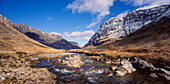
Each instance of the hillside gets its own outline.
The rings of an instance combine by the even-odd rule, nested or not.
[[[55,51],[55,50],[38,42],[34,40],[31,39],[25,35],[21,33],[10,25],[10,24],[5,23],[1,21],[0,22],[0,52],[11,51],[15,51],[19,52],[17,51],[28,52],[42,52],[47,51],[45,52],[51,51]]]
[[[150,23],[159,21],[162,17],[169,17],[170,11],[170,5],[160,5],[162,6],[157,6],[152,8],[144,9],[138,9],[129,13],[123,17],[121,18],[116,18],[118,17],[111,18],[107,21],[102,24],[101,25],[97,32],[93,35],[89,41],[85,46],[86,47],[91,46],[96,47],[94,46],[98,46],[109,41],[113,41],[120,40],[124,37],[125,37],[135,32],[144,26],[148,25]]]
[[[22,33],[35,40],[47,46],[58,49],[80,49],[80,47],[76,45],[72,44],[72,42],[70,42],[65,39],[61,36],[56,34],[50,34],[46,32],[36,29],[26,25],[27,24],[16,24],[12,22],[5,17],[1,15],[0,16],[0,21],[6,23],[10,25]]]
[[[111,50],[111,48],[115,49],[113,48],[123,48],[121,49],[128,48],[164,48],[169,49],[170,47],[170,18],[166,17],[163,18],[157,22],[154,22],[149,24],[145,26],[133,33],[123,38],[121,39],[123,40],[118,40],[113,42],[109,41],[104,44],[97,47],[98,48],[107,48],[105,49],[110,48]]]

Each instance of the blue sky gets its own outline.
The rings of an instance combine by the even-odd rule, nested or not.
[[[105,20],[106,22],[109,18],[116,17],[121,17],[130,12],[138,8],[155,5],[160,5],[170,3],[170,0],[0,0],[0,14],[1,14],[6,17],[10,20],[17,24],[27,24],[27,25],[40,30],[42,31],[46,31],[48,33],[58,33],[64,37],[65,39],[78,42],[82,47],[85,43],[87,43],[90,38],[98,29],[101,23],[102,24]]]

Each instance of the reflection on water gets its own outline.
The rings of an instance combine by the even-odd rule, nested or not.
[[[149,74],[142,71],[137,71],[130,74],[126,74],[125,76],[121,77],[115,76],[113,71],[112,73],[108,75],[104,75],[104,71],[109,70],[110,66],[111,65],[107,65],[100,62],[98,62],[88,58],[87,56],[80,54],[73,54],[69,55],[65,55],[61,57],[56,57],[55,59],[51,59],[49,60],[45,59],[40,62],[34,63],[31,64],[34,65],[42,65],[46,68],[51,72],[57,75],[57,79],[56,77],[57,83],[77,83],[90,83],[104,84],[102,83],[108,84],[112,83],[113,84],[149,84],[170,84],[170,81],[168,81],[160,79],[150,77]],[[73,57],[78,55],[81,56],[81,61],[85,63],[79,68],[77,67],[69,67],[61,61],[61,59],[67,61],[69,61],[68,60],[70,56]],[[78,63],[80,62],[76,62],[74,63]],[[77,59],[76,57],[75,61]],[[74,61],[73,59],[72,61]]]

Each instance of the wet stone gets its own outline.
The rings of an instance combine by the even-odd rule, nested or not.
[[[127,70],[122,67],[118,67],[120,68],[117,68],[116,73],[117,76],[123,76],[128,73]]]
[[[105,70],[104,73],[104,75],[110,75],[112,72],[109,70]]]
[[[117,68],[117,66],[112,66],[111,65],[110,70],[115,71]]]

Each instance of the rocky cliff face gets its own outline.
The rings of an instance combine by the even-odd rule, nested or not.
[[[170,47],[170,32],[169,34],[170,30],[170,17],[163,17],[163,18],[156,22],[149,23],[148,25],[144,26],[135,32],[129,35],[124,37],[123,39],[109,42],[107,42],[98,46],[96,47],[100,49],[102,49],[100,48],[105,49],[120,49],[137,48],[156,48],[169,49]]]
[[[22,33],[35,40],[41,43],[54,48],[59,49],[79,49],[80,47],[71,43],[72,42],[69,42],[62,37],[62,36],[55,34],[48,34],[47,32],[41,31],[39,30],[26,25],[27,24],[16,24],[12,22],[5,17],[4,18],[1,14],[0,17],[0,21],[6,23],[8,23],[9,24]]]
[[[86,47],[91,45],[92,46],[99,44],[104,40],[113,38],[114,39],[120,38],[126,36],[127,36],[141,28],[141,27],[146,25],[152,22],[155,22],[159,20],[163,17],[165,16],[170,17],[170,5],[161,5],[163,6],[159,6],[147,9],[139,9],[131,12],[126,15],[122,18],[119,18],[115,17],[110,19],[102,24],[98,30],[92,37],[89,41],[85,46]]]

